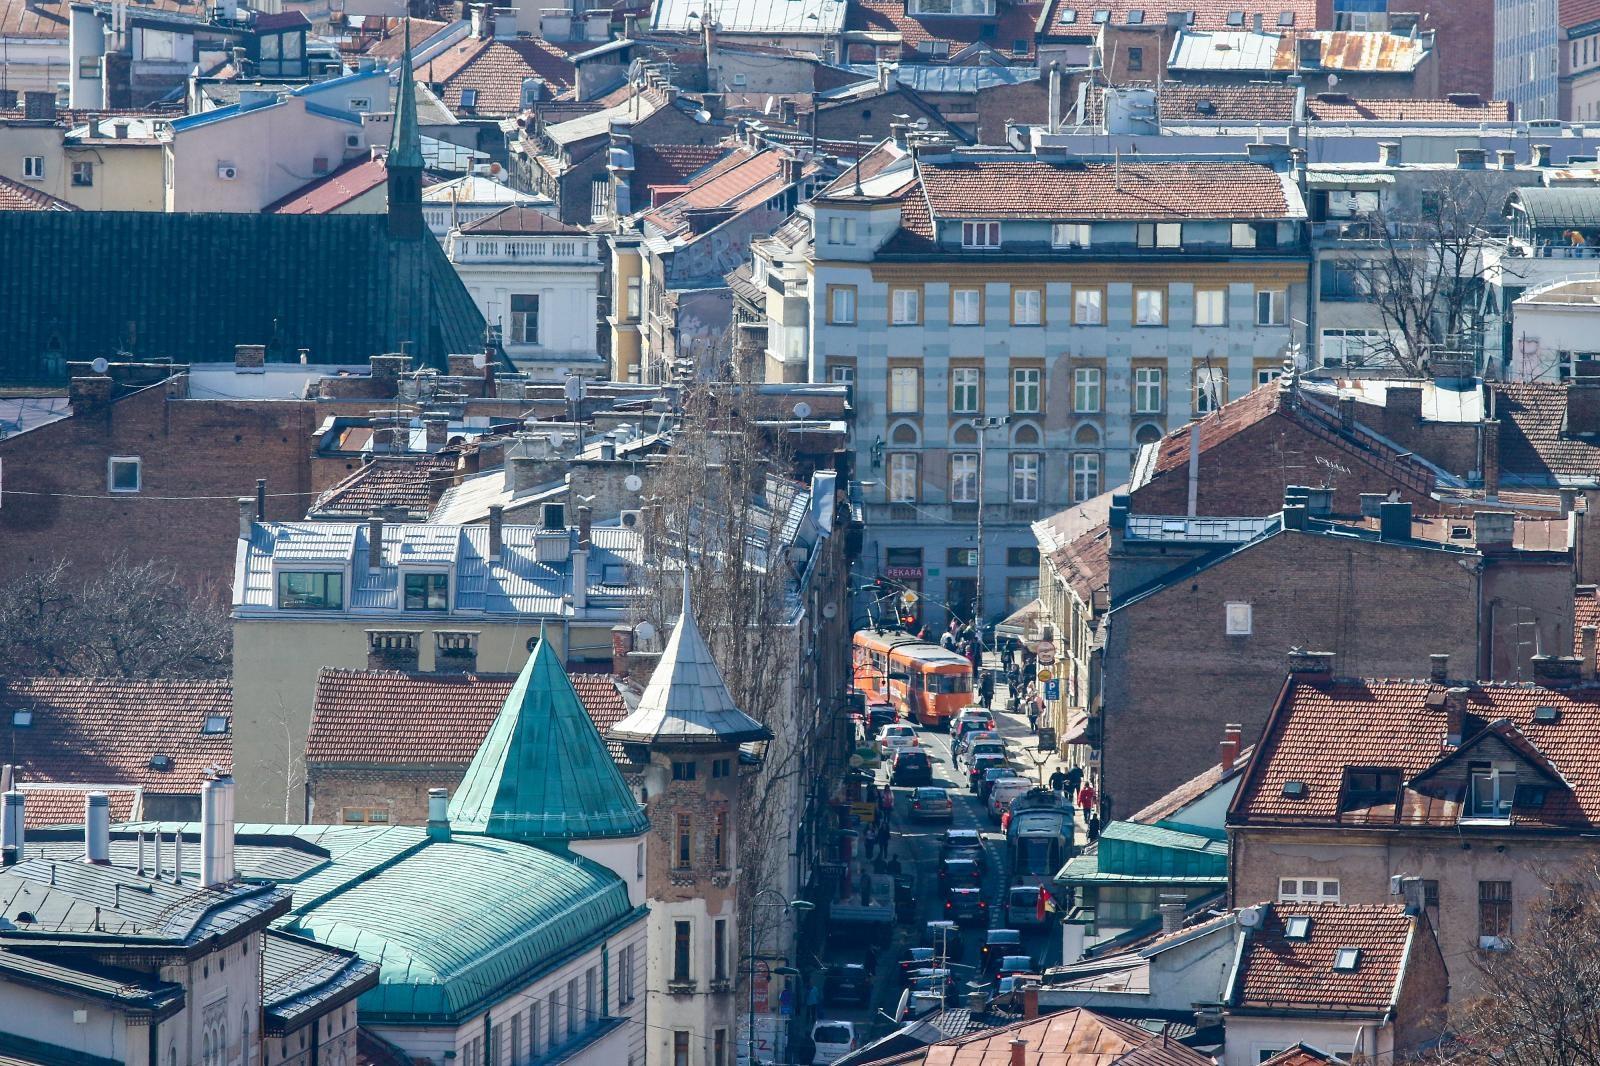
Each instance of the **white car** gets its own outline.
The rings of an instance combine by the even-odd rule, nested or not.
[[[880,729],[877,740],[878,747],[885,756],[890,756],[899,751],[920,746],[914,728],[908,724],[887,724]]]
[[[812,1038],[815,1049],[812,1061],[813,1066],[828,1066],[857,1048],[857,1039],[853,1022],[840,1020],[820,1020],[813,1025]]]
[[[1002,815],[1016,797],[1027,793],[1035,784],[1028,779],[1019,777],[1017,778],[1005,778],[995,782],[991,789],[988,805],[989,813],[996,822],[1000,821]]]

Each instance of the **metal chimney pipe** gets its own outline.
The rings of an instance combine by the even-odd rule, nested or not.
[[[11,849],[16,859],[21,859],[25,841],[24,794],[18,790],[11,790],[3,794],[3,809],[0,809],[0,849]]]
[[[234,783],[231,776],[225,775],[202,783],[201,800],[201,886],[215,887],[235,880],[234,815]]]
[[[183,872],[182,831],[174,831],[173,839],[174,843],[173,854],[173,884],[181,884]]]
[[[103,791],[93,791],[87,794],[85,822],[85,862],[100,865],[109,865],[109,796]]]

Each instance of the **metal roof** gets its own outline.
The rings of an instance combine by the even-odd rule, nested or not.
[[[686,572],[681,616],[635,711],[610,729],[611,737],[625,742],[710,743],[733,744],[769,738],[771,731],[737,707],[694,619]]]
[[[262,943],[262,998],[268,1032],[273,1035],[282,1035],[304,1023],[327,1007],[368,990],[377,984],[379,967],[351,952],[329,947],[278,929],[268,929]]]
[[[1549,227],[1591,225],[1600,225],[1600,188],[1562,187],[1547,188],[1529,187],[1516,190],[1510,195],[1510,206],[1520,206],[1534,227]]]
[[[637,836],[648,831],[650,823],[620,773],[552,647],[543,633],[467,770],[449,808],[451,827],[526,842]]]
[[[898,84],[907,86],[919,92],[938,93],[971,93],[996,86],[1017,84],[1041,80],[1042,71],[1037,67],[936,65],[904,63],[895,68],[894,75]],[[878,71],[875,65],[852,64],[847,69],[856,74],[875,79]],[[822,98],[830,98],[838,90],[829,90]],[[864,85],[875,88],[875,81]]]
[[[1125,534],[1128,539],[1154,540],[1171,542],[1233,544],[1246,542],[1261,534],[1268,525],[1274,523],[1276,518],[1221,518],[1203,517],[1129,515],[1127,519]]]
[[[721,33],[783,33],[816,35],[841,33],[844,27],[847,5],[845,0],[730,0],[714,8],[716,28]],[[651,27],[658,32],[700,33],[702,27],[701,13],[709,8],[700,0],[662,0],[654,6]]]

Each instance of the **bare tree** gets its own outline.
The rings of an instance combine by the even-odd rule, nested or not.
[[[1549,892],[1505,939],[1507,950],[1485,953],[1477,965],[1481,975],[1481,991],[1458,1011],[1451,1024],[1456,1036],[1442,1056],[1454,1064],[1492,1063],[1496,1066],[1600,1066],[1600,863],[1593,862],[1557,877],[1546,875]]]
[[[227,609],[215,595],[194,593],[178,581],[176,572],[152,562],[133,564],[121,559],[81,580],[62,561],[29,573],[0,590],[0,673],[11,675],[63,675],[140,678],[149,677],[226,677],[231,671],[231,628]]]
[[[1360,257],[1338,261],[1351,266],[1360,293],[1378,313],[1385,336],[1371,346],[1372,354],[1418,376],[1425,373],[1430,359],[1472,347],[1471,334],[1478,328],[1483,269],[1480,249],[1484,226],[1491,220],[1491,205],[1477,184],[1458,173],[1440,187],[1425,192],[1422,209],[1413,215],[1383,207],[1362,217],[1368,242]]]

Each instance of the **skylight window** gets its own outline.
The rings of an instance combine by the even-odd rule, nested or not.
[[[1533,713],[1533,721],[1541,723],[1552,723],[1558,720],[1560,713],[1557,707],[1546,705],[1542,705],[1536,707]]]
[[[207,715],[203,723],[202,730],[202,735],[219,735],[228,732],[228,718],[224,715]]]
[[[1353,972],[1359,967],[1361,953],[1361,949],[1354,947],[1342,947],[1337,950],[1333,966],[1335,971],[1344,972]]]
[[[1281,27],[1291,27],[1295,25],[1295,12],[1286,10],[1281,12],[1278,18],[1278,25]]]
[[[1301,941],[1307,940],[1309,936],[1309,928],[1311,920],[1308,916],[1294,916],[1287,919],[1285,929],[1285,939]]]
[[[1061,12],[1059,22],[1064,25],[1070,25],[1076,23],[1078,13],[1076,9],[1072,8],[1064,8]]]
[[[173,767],[173,761],[170,756],[163,754],[156,754],[149,759],[148,766],[150,769],[163,772],[170,771]]]
[[[1241,27],[1244,23],[1244,11],[1230,11],[1227,16],[1227,25],[1231,27]]]
[[[34,712],[30,709],[23,709],[13,711],[12,722],[14,728],[29,728],[33,723],[33,718]]]
[[[1282,796],[1289,798],[1302,798],[1306,793],[1306,786],[1305,782],[1297,780],[1291,780],[1285,782],[1282,788]]]
[[[477,95],[477,90],[474,88],[462,88],[460,97],[461,105],[464,109],[470,109],[476,107]]]
[[[1144,10],[1140,9],[1132,9],[1127,12],[1126,21],[1126,25],[1139,25],[1144,22],[1145,14]]]
[[[1109,20],[1111,11],[1102,9],[1095,11],[1093,19],[1096,24],[1106,24]]]

